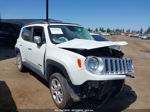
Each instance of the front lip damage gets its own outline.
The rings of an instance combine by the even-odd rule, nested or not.
[[[124,41],[120,41],[116,42],[109,41],[101,42],[92,40],[79,39],[75,39],[62,43],[55,45],[60,48],[67,48],[74,49],[78,49],[83,50],[81,49],[86,50],[84,49],[89,50],[99,48],[111,46],[121,46],[129,44],[128,43]]]

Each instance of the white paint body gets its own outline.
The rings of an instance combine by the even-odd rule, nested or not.
[[[44,44],[39,48],[35,43],[28,42],[23,40],[20,32],[20,37],[18,38],[17,43],[15,47],[20,49],[20,54],[21,52],[23,62],[27,62],[31,64],[36,68],[40,70],[43,74],[44,76],[44,66],[43,61],[47,61],[46,60],[48,59],[53,60],[59,63],[65,67],[67,71],[72,84],[76,85],[80,85],[87,81],[95,81],[114,80],[118,80],[125,79],[126,77],[126,75],[110,75],[112,74],[106,75],[99,75],[93,74],[86,70],[85,63],[84,65],[86,57],[83,56],[77,53],[75,53],[61,48],[67,48],[86,49],[91,49],[103,47],[112,46],[119,46],[128,44],[125,42],[113,42],[109,41],[103,42],[99,42],[88,40],[75,39],[61,44],[56,45],[52,43],[49,36],[48,27],[49,24],[35,24],[33,25],[29,25],[25,27],[40,26],[42,26],[44,29],[45,33],[46,43]],[[82,67],[80,68],[79,68],[77,63],[77,59],[80,59],[82,63]],[[31,48],[33,50],[28,50]],[[60,25],[58,24],[53,24],[56,25]],[[45,60],[44,59],[44,54],[45,56]]]

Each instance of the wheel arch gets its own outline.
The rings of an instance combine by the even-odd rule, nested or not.
[[[60,64],[60,63],[53,60],[48,59],[47,61],[46,59],[46,67],[45,68],[46,70],[45,75],[46,73],[46,79],[49,80],[49,79],[52,74],[57,72],[62,74],[66,79],[68,82],[71,82],[69,75],[65,67],[63,66],[65,65]]]
[[[21,53],[19,48],[15,48],[15,54],[18,55],[16,54]]]

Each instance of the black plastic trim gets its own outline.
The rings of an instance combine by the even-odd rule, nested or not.
[[[17,55],[18,52],[20,52],[20,49],[16,47],[15,48],[15,54]]]
[[[65,67],[61,64],[60,63],[53,60],[47,59],[46,62],[46,68],[45,66],[46,70],[46,76],[47,80],[49,80],[49,76],[52,74],[48,74],[47,71],[49,65],[52,66],[59,68],[63,73],[63,74],[67,80],[67,81],[71,82],[70,78],[69,77],[68,73]]]
[[[25,66],[40,76],[40,77],[45,78],[41,71],[38,69],[33,65],[26,62],[23,62],[24,67]]]
[[[47,73],[48,71],[48,66],[52,66],[56,67],[62,71],[64,76],[66,79],[69,85],[68,87],[67,85],[67,87],[72,98],[74,102],[80,101],[80,98],[77,94],[76,90],[76,86],[72,84],[72,83],[67,72],[66,68],[61,64],[55,61],[48,59],[46,61],[46,71],[45,69],[46,73],[46,77],[45,77],[48,81],[51,74]]]

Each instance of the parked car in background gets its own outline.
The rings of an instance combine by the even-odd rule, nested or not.
[[[110,42],[112,41],[96,33],[90,33],[91,36],[97,41],[110,41]],[[115,49],[119,51],[121,50],[120,47],[121,46],[111,46],[112,49]]]
[[[14,46],[16,43],[16,41],[19,35],[21,28],[22,27],[17,24],[13,24],[7,23],[2,22],[4,23],[0,23],[0,46],[5,46],[3,45],[8,46]]]
[[[110,34],[106,32],[101,32],[100,34],[104,36],[110,36]]]
[[[150,39],[150,35],[146,36],[149,38],[147,39]]]
[[[150,35],[140,35],[139,38],[144,39],[150,39]]]
[[[136,34],[132,35],[132,37],[139,38],[140,36],[140,34]]]
[[[91,36],[97,41],[111,41],[106,38],[96,33],[90,33]]]
[[[145,35],[141,35],[140,38],[143,39],[147,39],[147,36]]]

